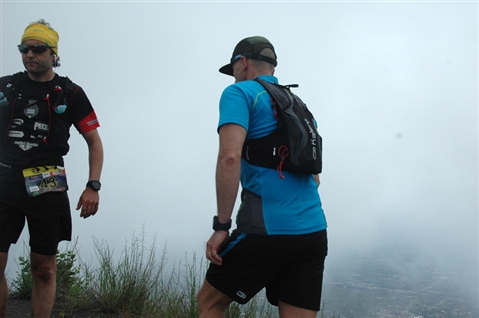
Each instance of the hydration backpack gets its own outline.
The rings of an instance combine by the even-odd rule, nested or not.
[[[301,174],[317,174],[322,172],[322,139],[316,129],[314,117],[300,98],[290,91],[290,87],[298,87],[297,83],[285,86],[264,81],[259,79],[254,79],[263,86],[270,95],[275,112],[275,116],[278,121],[278,127],[271,133],[265,137],[250,139],[246,140],[243,147],[242,156],[247,162],[254,165],[277,169],[280,175],[280,178],[284,178],[282,171],[286,171]]]
[[[69,119],[68,89],[71,82],[68,77],[59,76],[56,83],[52,84],[52,90],[44,95],[40,95],[36,92],[29,94],[24,94],[25,87],[21,87],[21,80],[28,75],[26,71],[16,73],[11,76],[3,78],[0,84],[0,133],[4,133],[1,139],[6,142],[8,137],[12,137],[9,134],[10,129],[14,127],[12,134],[17,134],[12,138],[26,140],[30,134],[32,138],[36,138],[46,143],[54,127],[58,127],[58,125],[68,125]],[[35,121],[36,115],[47,113],[48,121],[44,123],[46,128],[41,128]],[[45,102],[48,108],[39,108],[36,102]],[[26,115],[25,121],[22,119],[13,119],[17,117],[21,118]],[[34,142],[33,139],[28,141]],[[22,133],[22,136],[17,136]]]
[[[7,107],[11,105],[16,99],[22,99],[22,94],[19,88],[19,83],[22,76],[27,76],[27,72],[25,71],[23,72],[19,72],[12,75],[10,80],[3,89],[0,87],[0,106]],[[48,101],[52,107],[55,112],[59,113],[62,111],[56,108],[63,105],[67,106],[67,95],[69,82],[71,83],[68,77],[59,76],[59,83],[55,87],[44,99]],[[64,111],[64,108],[59,108]]]

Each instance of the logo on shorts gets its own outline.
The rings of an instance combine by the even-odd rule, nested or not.
[[[236,295],[241,298],[244,299],[246,298],[246,294],[245,293],[241,291],[237,291]]]

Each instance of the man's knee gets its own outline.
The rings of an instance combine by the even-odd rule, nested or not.
[[[43,281],[48,282],[56,279],[56,259],[55,255],[51,256],[47,255],[41,255],[33,253],[31,255],[31,272],[34,278],[39,279]]]
[[[55,268],[51,266],[43,265],[38,265],[40,266],[31,267],[31,272],[34,278],[39,279],[46,282],[49,282],[56,279],[56,268]]]
[[[202,314],[213,312],[224,312],[233,300],[215,288],[211,285],[205,280],[203,285],[200,289],[197,296],[198,309],[201,317]]]

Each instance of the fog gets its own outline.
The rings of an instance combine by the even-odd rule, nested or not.
[[[274,44],[278,57],[276,74],[282,84],[299,83],[295,91],[306,103],[315,116],[323,139],[323,171],[319,189],[328,222],[329,250],[326,267],[326,279],[352,259],[372,258],[386,260],[409,253],[408,274],[421,276],[421,268],[433,266],[445,274],[467,294],[478,299],[478,226],[478,4],[470,2],[300,2],[83,2],[77,1],[23,2],[1,1],[1,51],[0,72],[2,77],[24,69],[16,47],[25,27],[31,22],[43,17],[60,33],[59,54],[63,65],[56,70],[83,87],[95,108],[101,124],[99,131],[104,143],[105,157],[99,214],[85,221],[73,210],[73,225],[82,258],[94,258],[93,238],[107,242],[119,255],[126,240],[144,228],[148,245],[156,239],[159,250],[165,243],[171,263],[194,254],[203,255],[204,245],[211,232],[211,218],[216,213],[214,175],[218,147],[217,126],[219,95],[233,79],[219,73],[218,68],[228,62],[235,44],[246,36],[263,35]],[[71,150],[65,159],[73,208],[87,180],[87,147],[81,137],[72,129]],[[14,261],[23,251],[22,240],[10,252],[9,276],[15,276]]]

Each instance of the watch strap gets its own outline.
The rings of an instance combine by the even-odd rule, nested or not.
[[[214,216],[213,219],[213,230],[216,231],[229,231],[229,230],[231,227],[231,223],[232,223],[231,219],[226,223],[220,223],[218,216]]]

